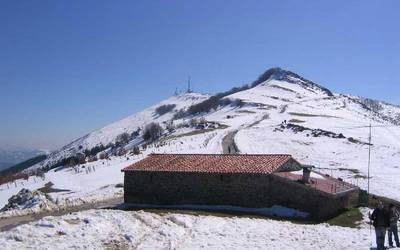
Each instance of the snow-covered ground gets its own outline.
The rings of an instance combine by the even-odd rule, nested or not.
[[[60,191],[48,193],[58,208],[122,196],[123,189],[116,185],[124,182],[121,169],[143,158],[150,153],[222,153],[222,143],[225,136],[236,131],[234,142],[241,153],[284,153],[291,154],[302,163],[313,165],[320,171],[346,180],[363,188],[367,186],[368,146],[368,124],[372,122],[371,173],[371,192],[400,200],[400,127],[396,125],[396,119],[400,123],[400,107],[381,102],[375,103],[378,108],[373,111],[365,107],[363,98],[338,94],[329,95],[317,86],[308,86],[300,80],[293,79],[289,82],[273,78],[253,88],[232,94],[228,98],[243,100],[245,104],[241,106],[225,106],[196,116],[175,120],[174,124],[188,123],[191,118],[201,119],[219,124],[219,128],[202,130],[191,127],[180,127],[148,146],[137,156],[128,155],[84,164],[78,172],[71,168],[49,171],[44,178],[32,177],[26,181],[19,180],[15,183],[8,183],[0,186],[0,207],[4,206],[9,198],[24,188],[35,190],[50,182],[55,184],[51,187]],[[176,249],[368,249],[371,242],[368,226],[364,223],[357,229],[337,227],[325,224],[309,225],[265,219],[185,215],[172,213],[163,215],[145,212],[131,212],[100,210],[93,210],[60,217],[49,217],[0,234],[0,244],[6,248],[15,249],[26,246],[34,248],[55,249],[85,248],[94,249],[108,248],[155,249],[161,248]],[[153,121],[162,124],[169,122],[177,111],[206,99],[207,95],[192,93],[173,97],[141,112],[81,138],[50,155],[49,162],[65,157],[97,145],[113,142],[120,133],[135,131]],[[154,113],[155,109],[164,104],[176,104],[174,110],[161,116]],[[35,210],[14,210],[4,213],[0,213],[0,217],[41,211]],[[324,133],[312,136],[319,129],[333,133],[333,137]],[[294,129],[288,123],[302,126],[301,131]]]
[[[121,169],[141,159],[146,156],[140,155],[141,156],[118,157],[113,157],[108,160],[100,160],[95,162],[84,164],[85,168],[81,166],[80,173],[71,168],[67,168],[57,171],[53,170],[46,173],[44,178],[35,177],[31,177],[27,180],[18,180],[16,183],[0,185],[0,207],[3,207],[11,196],[16,194],[23,188],[34,190],[44,187],[46,183],[53,183],[52,189],[64,190],[57,192],[52,192],[48,194],[57,206],[51,206],[48,210],[61,208],[71,206],[75,206],[109,199],[117,197],[122,197],[123,193],[123,189],[115,185],[123,183],[123,175]],[[0,217],[7,217],[15,215],[22,215],[41,211],[41,207],[35,207],[30,209],[18,209],[0,213]],[[90,166],[91,172],[86,171]]]
[[[31,249],[241,249],[356,249],[369,249],[374,242],[368,226],[365,221],[360,224],[359,228],[352,228],[333,226],[326,224],[307,225],[285,221],[257,218],[208,216],[202,215],[190,215],[175,213],[158,214],[140,211],[90,210],[84,212],[74,213],[60,217],[46,217],[38,221],[23,225],[6,232],[0,233],[0,244],[3,249],[21,249],[29,247]]]
[[[232,95],[238,97],[250,96],[265,104],[272,104],[281,108],[268,110],[269,117],[256,125],[239,130],[235,138],[235,142],[242,153],[282,153],[291,154],[302,163],[316,166],[319,170],[344,179],[365,189],[367,185],[368,159],[368,141],[369,131],[368,124],[372,122],[371,173],[371,192],[377,194],[400,200],[400,187],[399,183],[400,171],[400,127],[386,121],[364,109],[360,108],[360,104],[354,102],[347,96],[337,94],[332,97],[322,97],[314,98],[314,92],[309,95],[303,91],[301,96],[297,90],[286,83],[273,80],[249,90]],[[309,129],[320,129],[338,134],[342,134],[347,138],[332,138],[324,135],[316,137],[312,136],[311,130],[300,132],[280,126],[285,122],[302,126]],[[400,107],[382,105],[382,114],[389,112],[393,114],[400,114]],[[272,94],[289,101],[270,100],[263,95],[271,90]],[[361,143],[350,142],[349,137],[356,139]],[[275,87],[278,86],[295,92],[280,89]]]
[[[318,170],[346,180],[363,188],[367,187],[368,144],[368,130],[365,126],[372,122],[371,173],[371,192],[400,200],[399,170],[400,166],[400,127],[394,126],[393,122],[383,116],[389,116],[395,119],[400,116],[400,107],[381,102],[377,104],[380,108],[378,113],[367,109],[360,104],[364,99],[352,96],[337,94],[330,96],[324,91],[316,86],[309,87],[284,80],[270,79],[257,86],[231,95],[226,98],[244,100],[245,106],[227,106],[193,117],[199,120],[202,119],[219,124],[223,127],[203,131],[193,128],[181,127],[147,147],[140,156],[132,156],[112,157],[110,161],[101,160],[85,164],[86,168],[93,167],[97,170],[87,174],[84,168],[79,174],[70,168],[46,173],[45,181],[33,176],[27,181],[0,185],[0,207],[4,206],[9,198],[23,188],[34,190],[42,187],[50,181],[54,184],[53,188],[67,191],[49,194],[58,204],[65,205],[100,200],[122,195],[122,189],[114,186],[123,182],[123,175],[120,170],[150,153],[222,153],[222,140],[229,132],[238,131],[233,139],[241,153],[286,153],[291,154],[302,163],[317,166]],[[208,96],[194,93],[189,93],[170,98],[143,111],[85,136],[59,150],[49,157],[48,162],[102,143],[104,145],[114,140],[121,133],[135,131],[153,121],[162,124],[169,121],[178,110],[186,109],[191,105],[205,100]],[[333,138],[322,135],[317,137],[311,136],[311,130],[300,132],[281,126],[285,120],[289,123],[300,125],[307,129],[321,129],[345,136],[347,138]],[[162,105],[175,105],[174,109],[161,116],[155,113],[155,109]],[[174,120],[175,125],[189,122],[192,117]],[[351,136],[356,142],[348,141]],[[138,142],[134,140],[130,145]]]

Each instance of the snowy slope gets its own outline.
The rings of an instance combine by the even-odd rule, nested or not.
[[[39,167],[53,164],[59,160],[76,154],[82,152],[86,149],[90,149],[101,144],[104,145],[115,142],[117,136],[125,132],[131,133],[139,128],[142,128],[146,125],[152,122],[162,123],[171,119],[174,113],[182,109],[186,109],[192,105],[200,102],[208,98],[208,95],[196,93],[187,93],[172,97],[133,115],[102,128],[80,138],[58,150],[50,154],[47,160],[30,168],[34,169]],[[173,111],[160,116],[155,113],[156,108],[163,105],[176,105]]]
[[[235,98],[240,98],[249,103],[254,102],[260,103],[268,107],[269,119],[264,120],[255,126],[243,129],[238,132],[235,139],[237,145],[242,153],[286,153],[291,154],[303,163],[314,165],[329,174],[341,177],[366,189],[366,182],[368,155],[368,124],[372,122],[372,167],[371,192],[400,200],[399,170],[400,150],[400,127],[396,126],[399,122],[400,108],[397,106],[356,97],[348,95],[334,94],[330,96],[319,89],[308,90],[300,85],[288,82],[271,79],[249,90],[237,93],[230,97]],[[319,129],[335,133],[337,135],[342,134],[345,138],[334,138],[322,135],[313,137],[312,129]],[[293,130],[286,124],[281,124],[285,121],[306,128],[303,132]]]
[[[363,188],[367,189],[368,140],[369,130],[368,125],[372,122],[371,171],[371,192],[377,194],[400,200],[399,170],[400,154],[400,129],[399,124],[400,110],[398,106],[354,96],[334,93],[319,85],[301,78],[295,79],[292,74],[284,75],[281,71],[279,76],[274,76],[254,87],[231,95],[225,98],[242,99],[246,104],[241,107],[226,106],[214,111],[197,116],[209,121],[214,121],[229,126],[225,129],[173,140],[169,140],[169,144],[158,148],[156,152],[197,152],[222,153],[221,140],[230,132],[237,131],[234,140],[241,153],[287,153],[291,154],[305,164],[315,165],[321,171],[336,177],[340,177]],[[303,132],[297,131],[292,125],[302,126]],[[213,139],[214,146],[203,144]]]
[[[293,73],[277,69],[275,74],[271,75],[252,88],[240,91],[225,97],[244,101],[243,106],[228,105],[213,109],[209,112],[174,120],[176,129],[146,147],[139,156],[128,155],[87,163],[80,167],[81,171],[77,173],[71,168],[47,172],[44,179],[32,177],[28,180],[0,186],[0,207],[6,204],[8,198],[24,187],[34,190],[51,181],[56,189],[69,190],[49,194],[54,200],[58,200],[61,205],[98,200],[122,195],[122,190],[114,185],[123,182],[123,175],[119,170],[151,153],[222,153],[227,135],[231,135],[236,146],[242,153],[290,153],[302,163],[314,165],[321,171],[342,178],[363,188],[367,186],[368,129],[367,125],[372,122],[371,173],[371,192],[377,194],[400,200],[399,170],[400,166],[400,131],[399,127],[400,107],[393,105],[353,96],[334,93],[322,86],[302,78]],[[131,132],[153,121],[161,123],[170,121],[178,110],[187,109],[190,105],[201,102],[210,96],[200,94],[191,93],[173,97],[125,119],[112,124],[81,138],[52,154],[47,161],[54,161],[100,144],[105,144],[115,141],[116,137],[124,132]],[[213,125],[202,130],[192,126],[178,126],[187,123],[194,118]],[[155,114],[155,108],[165,104],[176,104],[174,110],[161,116]],[[85,172],[89,166],[97,171]]]

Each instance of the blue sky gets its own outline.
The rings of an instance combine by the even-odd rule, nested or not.
[[[400,1],[219,1],[86,1],[45,1],[26,1],[2,0],[0,4],[0,146],[11,145],[53,149],[96,129],[140,110],[172,95],[176,87],[183,89],[190,74],[196,91],[213,93],[250,82],[267,68],[278,66],[288,69],[317,82],[337,92],[350,93],[400,104],[400,14]]]

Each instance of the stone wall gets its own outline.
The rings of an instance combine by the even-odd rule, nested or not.
[[[125,183],[124,187],[125,193],[125,202],[130,203],[142,203],[164,205],[195,204],[206,205],[231,205],[253,207],[267,207],[270,205],[268,196],[269,184],[269,179],[268,175],[240,174],[219,174],[197,173],[175,172],[144,172],[137,171],[133,172],[125,172]]]
[[[358,192],[348,193],[344,193],[340,195],[330,195],[319,191],[309,186],[274,175],[256,174],[226,174],[204,173],[170,172],[158,172],[134,171],[132,172],[125,172],[125,177],[124,194],[126,203],[131,203],[165,205],[181,205],[185,204],[202,205],[229,205],[247,207],[269,207],[275,204],[279,204],[288,207],[294,208],[311,213],[315,219],[322,220],[334,216],[341,210],[352,205],[351,203],[356,195],[358,199]]]
[[[357,188],[349,192],[337,194],[329,194],[316,189],[311,186],[275,175],[270,175],[270,181],[271,187],[269,196],[272,203],[294,208],[311,213],[316,220],[324,220],[333,217],[343,210],[358,205],[358,201],[359,189]]]

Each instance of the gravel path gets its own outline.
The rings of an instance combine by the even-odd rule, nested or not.
[[[223,138],[222,143],[223,153],[226,154],[236,154],[240,153],[240,152],[234,141],[234,138],[238,130],[237,130],[230,132]]]

